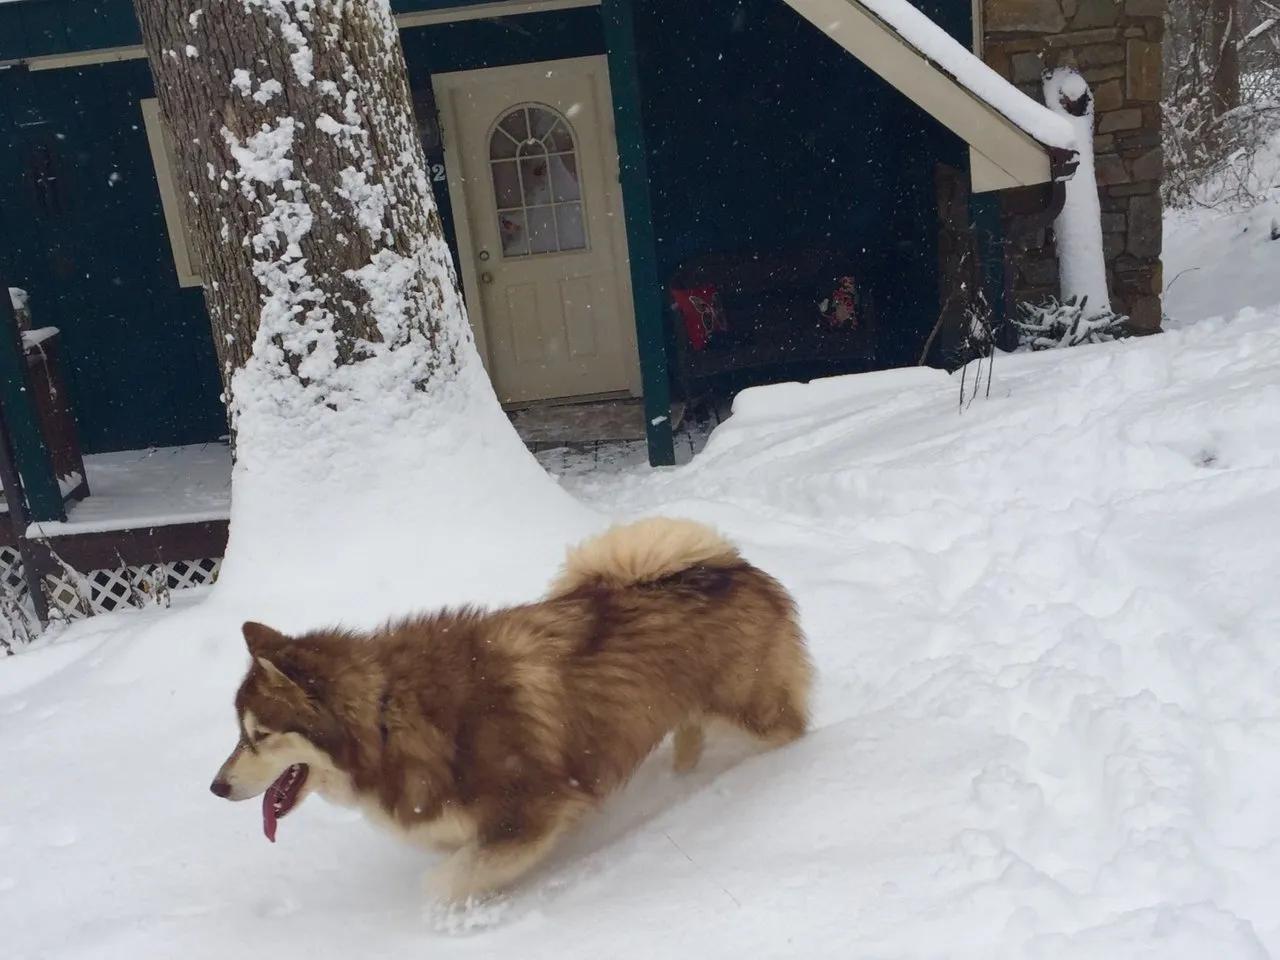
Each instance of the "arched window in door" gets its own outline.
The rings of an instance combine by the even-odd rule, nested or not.
[[[528,104],[513,108],[502,117],[491,134],[489,159],[504,257],[511,258],[586,249],[588,242],[574,132],[565,117],[546,105]]]

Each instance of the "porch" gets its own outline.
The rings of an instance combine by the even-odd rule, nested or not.
[[[139,603],[167,591],[210,584],[216,580],[227,540],[230,505],[231,459],[227,444],[213,443],[178,447],[87,455],[83,459],[84,481],[90,493],[79,499],[67,498],[63,520],[32,520],[24,504],[13,510],[7,485],[0,514],[0,579],[14,601],[31,604],[36,614],[64,618],[107,612]]]
[[[56,329],[47,328],[6,338],[21,350],[23,376],[6,384],[0,406],[0,596],[41,620],[74,618],[162,601],[173,590],[209,585],[217,580],[228,537],[231,501],[232,456],[225,441],[82,455],[70,413],[65,407]],[[628,469],[648,464],[648,450],[641,403],[633,400],[597,399],[588,403],[531,406],[508,413],[517,432],[546,469],[556,475]],[[677,462],[687,462],[701,447],[720,416],[712,415],[692,424],[677,420],[672,436]],[[0,355],[18,356],[18,350],[0,350]]]

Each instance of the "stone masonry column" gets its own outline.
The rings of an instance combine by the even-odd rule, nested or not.
[[[1159,332],[1162,315],[1162,207],[1159,190],[1164,169],[1161,133],[1162,55],[1165,0],[983,0],[984,57],[988,64],[1033,98],[1041,100],[1041,71],[1062,66],[1074,66],[1090,84],[1095,96],[1097,121],[1095,148],[1108,279],[1115,309],[1128,315],[1135,334]],[[1057,268],[1050,236],[1041,235],[1013,257],[1018,269],[1014,284],[1017,299],[1035,300],[1057,291]],[[1004,203],[1006,214],[1019,213],[1046,196],[1043,191],[1011,191]]]

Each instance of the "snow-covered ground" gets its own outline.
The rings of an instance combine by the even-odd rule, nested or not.
[[[83,457],[92,496],[70,504],[66,522],[48,522],[33,524],[34,535],[45,537],[129,529],[151,525],[228,519],[230,512],[231,452],[227,443],[211,443],[94,454]]]
[[[1244,179],[1257,202],[1244,204],[1222,202],[1217,195],[1228,185],[1217,182],[1206,187],[1205,207],[1171,211],[1166,215],[1163,254],[1166,295],[1165,307],[1174,328],[1206,317],[1231,316],[1247,308],[1266,308],[1280,301],[1280,239],[1273,239],[1273,234],[1280,236],[1280,133],[1251,159],[1239,162],[1234,180]]]
[[[361,559],[346,571],[299,507],[257,524],[296,525],[297,543],[270,550],[267,536],[241,538],[235,576],[212,592],[183,596],[174,609],[102,616],[0,663],[0,950],[6,960],[389,956],[557,958],[843,958],[1255,960],[1280,956],[1280,542],[1280,292],[1265,288],[1280,271],[1280,242],[1254,255],[1254,273],[1217,282],[1220,299],[1169,297],[1176,330],[1160,338],[997,359],[992,394],[960,409],[958,380],[933,371],[903,371],[749,391],[691,464],[672,470],[572,471],[561,482],[583,505],[532,482],[527,503],[499,505],[476,488],[443,505],[427,490],[397,502],[395,520],[354,516],[340,528]],[[262,840],[256,808],[216,800],[206,786],[236,736],[231,697],[245,661],[236,626],[250,615],[299,623],[337,615],[365,624],[399,608],[460,600],[505,601],[537,593],[564,545],[611,516],[683,514],[715,522],[796,593],[821,673],[815,732],[787,751],[745,759],[726,746],[693,778],[675,779],[661,756],[538,875],[497,908],[448,918],[428,908],[418,879],[431,857],[398,846],[349,813],[309,799],[274,846]],[[1206,275],[1237,267],[1241,258],[1214,245],[1203,240]],[[397,563],[376,564],[380,542],[356,543],[363,530],[381,539]],[[537,521],[524,530],[509,520],[522,509]],[[299,581],[311,563],[323,589]]]

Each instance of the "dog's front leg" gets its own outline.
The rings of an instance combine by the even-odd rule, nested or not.
[[[476,881],[477,869],[479,861],[479,845],[473,841],[455,849],[426,876],[426,891],[430,898],[446,902],[461,903],[484,892]]]
[[[444,862],[430,880],[431,889],[438,897],[457,902],[491,893],[508,886],[537,866],[550,852],[565,832],[578,821],[587,808],[585,799],[575,796],[550,795],[503,810],[495,810],[480,823],[476,840],[461,847]]]

